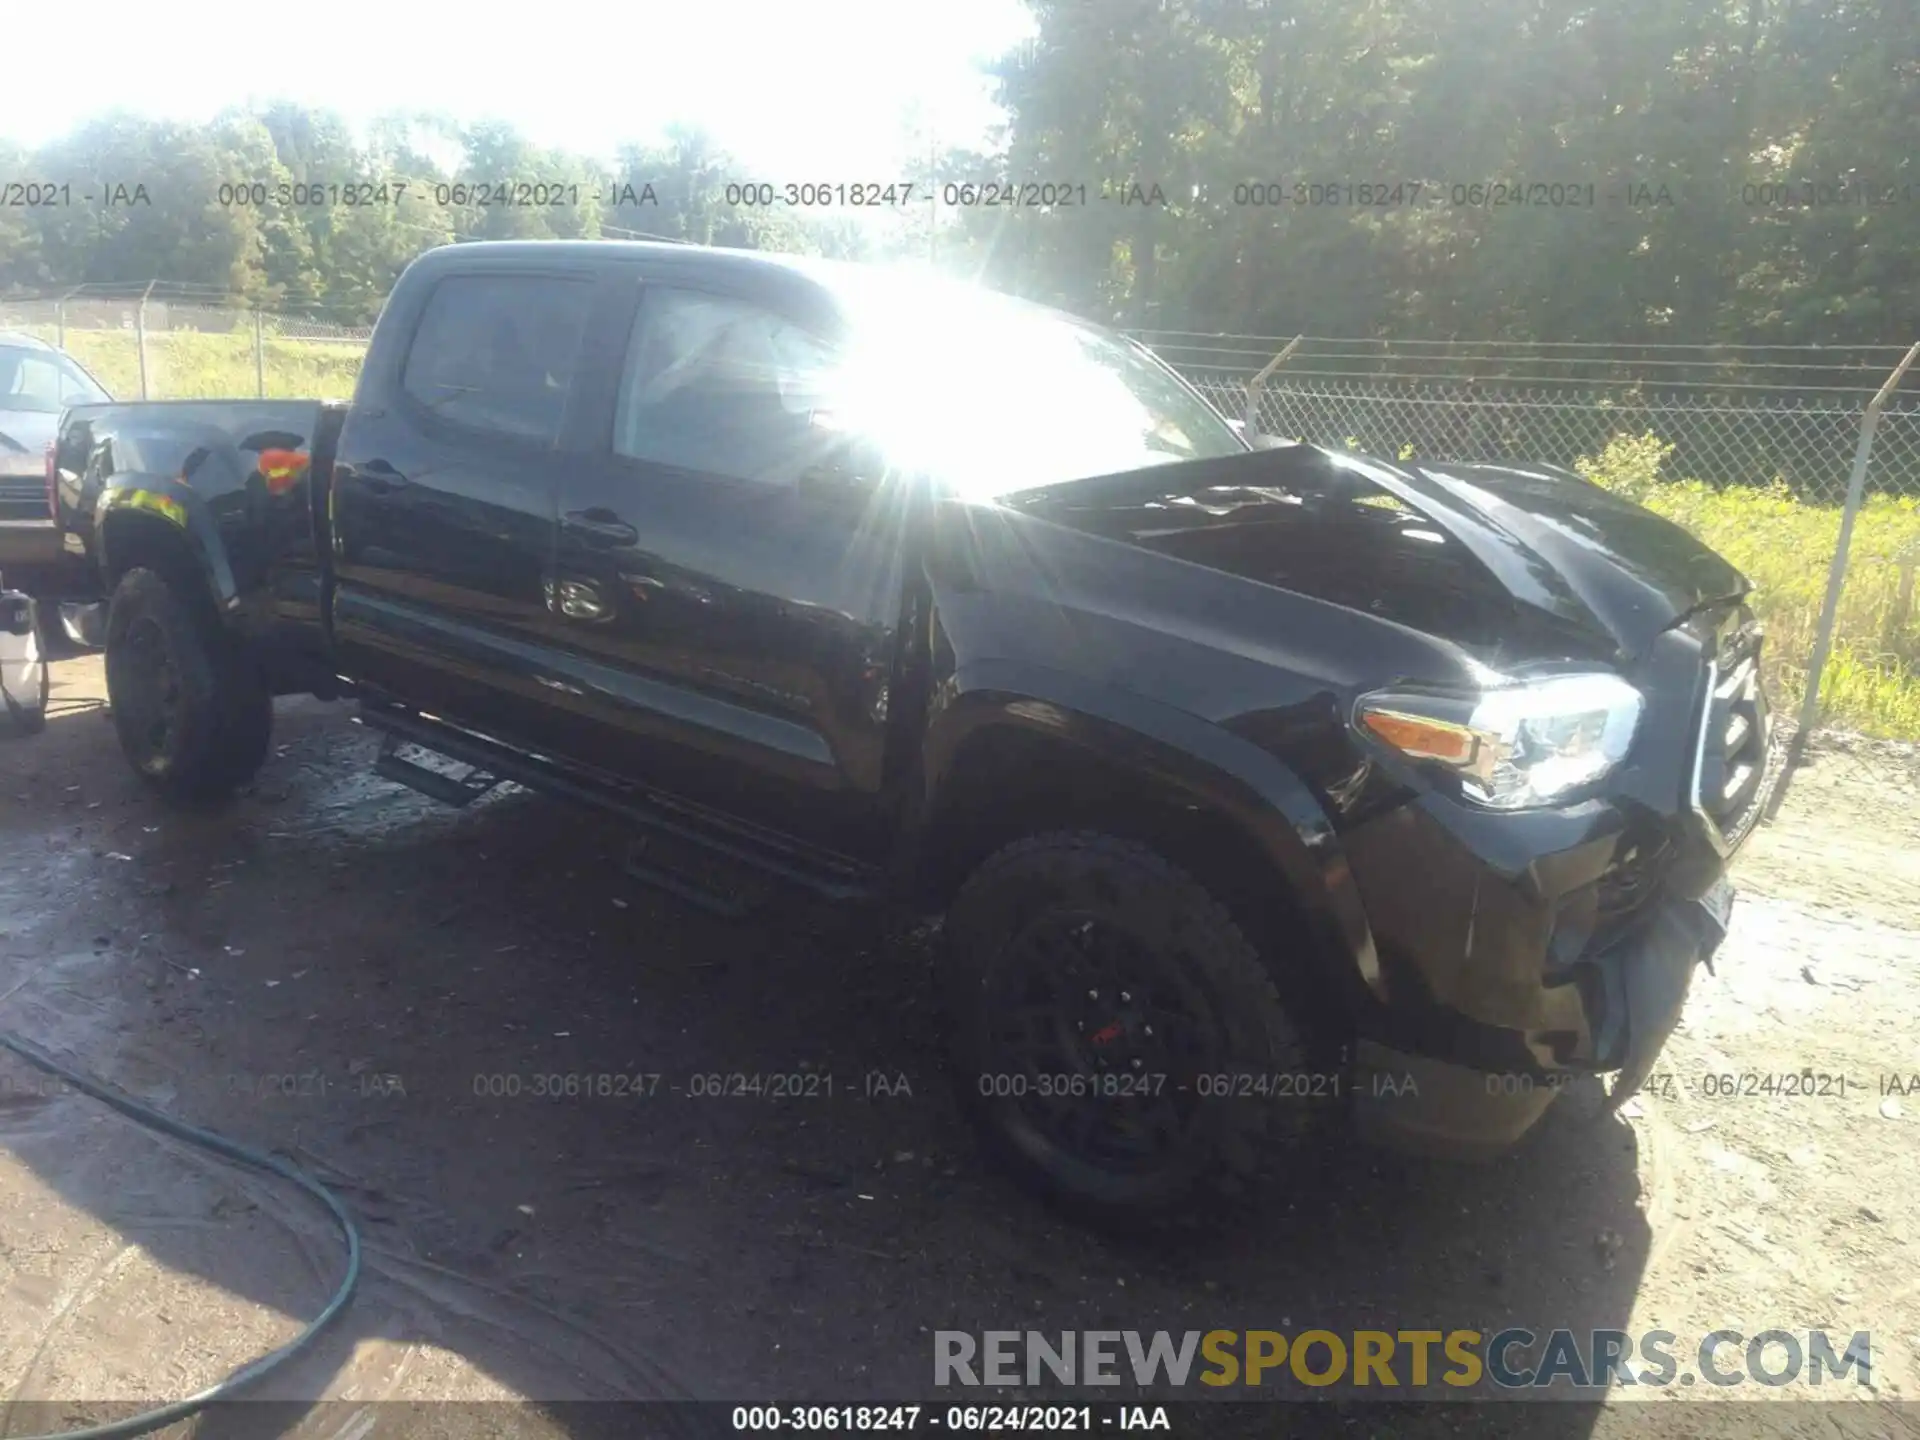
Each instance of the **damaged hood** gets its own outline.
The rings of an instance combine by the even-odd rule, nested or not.
[[[1747,583],[1737,570],[1678,526],[1556,467],[1402,466],[1305,444],[1214,459],[1180,462],[1027,490],[1001,497],[1002,504],[1092,533],[1378,616],[1450,641],[1497,669],[1558,660],[1628,661],[1691,610],[1745,594]]]

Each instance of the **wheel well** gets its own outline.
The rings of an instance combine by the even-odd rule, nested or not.
[[[1288,883],[1255,838],[1231,817],[1166,784],[1063,740],[1010,727],[979,733],[964,744],[945,779],[923,833],[914,900],[929,911],[944,911],[968,876],[993,853],[1018,839],[1050,831],[1093,830],[1144,843],[1205,886],[1226,908],[1283,985],[1282,993],[1305,1012],[1298,1017],[1324,1038],[1345,1031],[1348,1013],[1336,977],[1348,962],[1330,951]]]
[[[186,538],[174,526],[156,516],[133,512],[109,515],[103,529],[103,574],[108,598],[125,574],[135,568],[147,568],[161,574],[198,615],[218,627],[219,619],[217,605],[201,561]]]

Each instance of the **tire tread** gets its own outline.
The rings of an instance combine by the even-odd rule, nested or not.
[[[961,953],[1016,891],[1038,883],[1070,894],[1085,885],[1104,901],[1139,904],[1143,895],[1153,895],[1152,908],[1164,911],[1168,928],[1192,942],[1186,946],[1234,993],[1252,1001],[1274,1071],[1303,1065],[1308,1051],[1285,1006],[1274,974],[1225,905],[1186,871],[1141,842],[1087,829],[1041,832],[1010,843],[988,857],[959,888],[942,931],[950,948],[944,967],[955,1042],[954,1073],[962,1101],[992,1149],[1029,1183],[1081,1217],[1123,1226],[1163,1222],[1178,1211],[1191,1218],[1239,1205],[1258,1193],[1270,1163],[1290,1147],[1277,1105],[1245,1105],[1245,1122],[1221,1129],[1207,1165],[1188,1188],[1145,1205],[1115,1204],[1095,1195],[1061,1193],[1052,1179],[994,1134],[975,1088],[964,1084],[969,1067],[978,1068],[977,1057],[968,1053],[964,1009],[973,998],[964,980],[983,973],[984,958]]]
[[[123,750],[139,778],[169,803],[194,807],[222,802],[253,778],[267,756],[271,732],[271,700],[232,638],[176,587],[167,573],[139,566],[126,571],[115,588],[107,626],[107,670],[111,703],[114,672],[113,646],[141,614],[161,627],[189,705],[198,711],[189,716],[187,736],[172,765],[158,772],[144,762],[138,746],[123,724],[121,706],[112,707]]]

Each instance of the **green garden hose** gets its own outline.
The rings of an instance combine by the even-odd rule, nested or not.
[[[361,1237],[341,1202],[320,1183],[291,1164],[263,1152],[176,1119],[69,1068],[26,1039],[0,1029],[0,1047],[143,1126],[245,1166],[279,1176],[307,1192],[326,1208],[346,1241],[347,1261],[343,1277],[325,1308],[290,1342],[253,1360],[214,1385],[178,1401],[114,1422],[24,1440],[121,1440],[155,1431],[236,1395],[303,1351],[344,1310],[357,1286],[361,1270]]]

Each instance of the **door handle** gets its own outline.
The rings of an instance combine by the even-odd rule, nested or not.
[[[565,516],[567,528],[578,535],[585,544],[601,547],[634,546],[639,538],[637,528],[621,520],[611,511],[597,507],[589,510],[570,512]]]
[[[385,461],[376,459],[368,462],[362,467],[361,476],[367,488],[375,494],[386,494],[408,483],[406,478]]]

